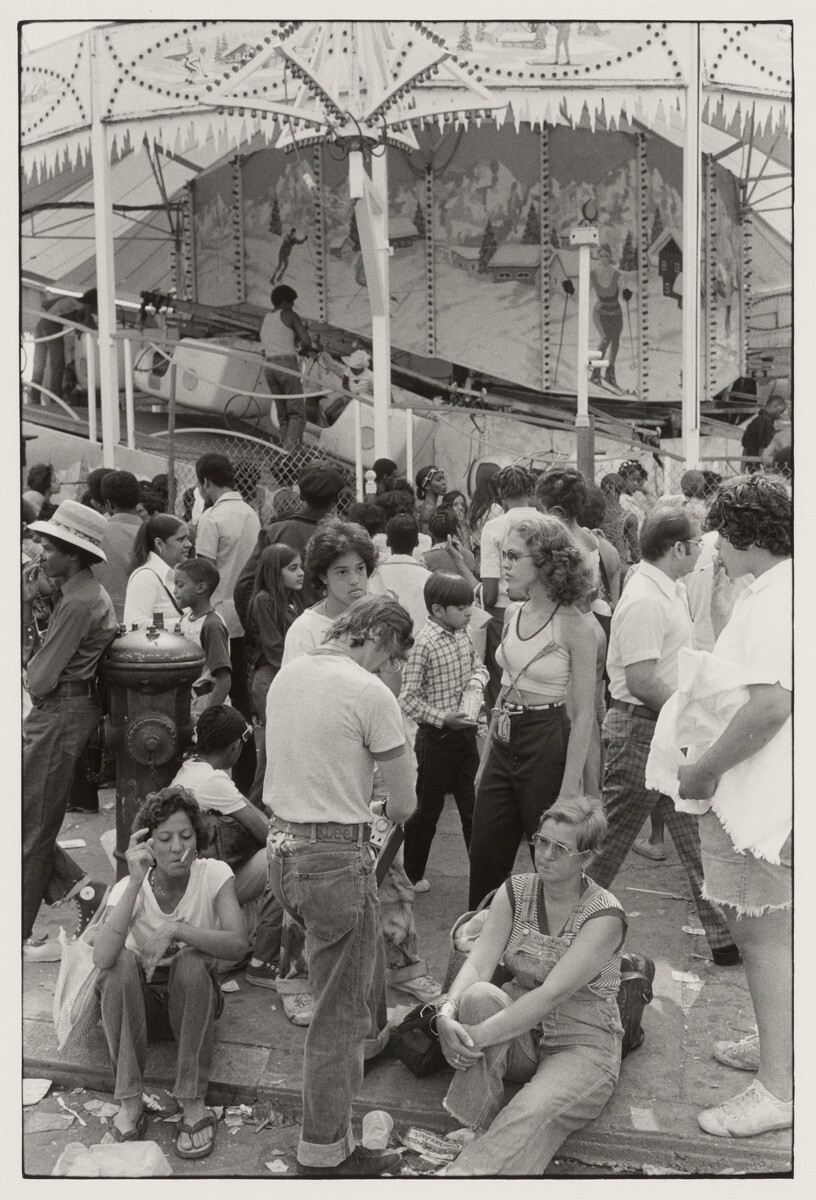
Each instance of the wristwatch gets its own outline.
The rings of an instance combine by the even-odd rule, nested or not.
[[[437,1009],[437,1017],[449,1017],[454,1020],[458,1020],[459,1012],[459,1002],[448,997],[444,997],[438,1004]]]

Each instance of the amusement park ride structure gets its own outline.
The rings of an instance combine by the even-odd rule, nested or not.
[[[375,456],[388,455],[392,377],[388,148],[417,149],[420,130],[431,125],[468,130],[485,122],[582,125],[638,123],[647,129],[681,116],[683,161],[682,252],[682,434],[685,465],[699,464],[702,381],[700,275],[705,237],[701,215],[701,133],[704,107],[729,128],[738,114],[749,150],[745,178],[755,192],[772,158],[769,152],[751,185],[750,163],[756,129],[790,130],[790,47],[773,42],[771,58],[762,59],[768,31],[751,25],[631,24],[606,29],[604,42],[568,68],[529,58],[529,37],[514,48],[512,22],[497,22],[485,46],[469,46],[458,22],[129,22],[93,29],[67,43],[25,56],[22,66],[23,96],[31,97],[23,121],[23,168],[41,178],[60,161],[90,152],[92,161],[103,461],[112,463],[120,439],[111,160],[113,149],[160,142],[173,147],[192,132],[240,145],[259,132],[278,149],[296,154],[317,144],[348,160],[348,195],[353,206],[370,312]],[[585,204],[583,221],[569,235],[579,252],[576,426],[580,458],[591,456],[587,371],[607,365],[589,350],[590,243],[598,244],[598,228]],[[221,75],[205,72],[190,42],[228,35],[240,50],[220,55]],[[182,254],[178,267],[178,309],[189,304],[191,265]],[[480,389],[458,388],[461,401],[490,405]],[[307,189],[321,191],[307,167],[302,172]],[[576,22],[573,54],[584,32]],[[235,312],[239,327],[249,314]],[[322,311],[314,325],[328,325]],[[641,273],[646,246],[639,247]]]

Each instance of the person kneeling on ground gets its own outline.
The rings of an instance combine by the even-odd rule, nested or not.
[[[216,959],[239,960],[248,952],[243,918],[236,898],[233,872],[226,863],[197,857],[207,840],[207,831],[196,800],[186,789],[172,786],[147,795],[136,816],[126,856],[129,874],[114,886],[94,941],[93,960],[100,973],[96,986],[101,1000],[101,1018],[115,1073],[114,1096],[121,1104],[103,1142],[141,1141],[148,1121],[141,1105],[148,1039],[175,1037],[179,1050],[174,1091],[184,1114],[177,1127],[176,1152],[180,1158],[198,1159],[210,1155],[215,1142],[216,1116],[205,1104],[214,1039],[214,1022],[223,1012],[224,1000],[218,984]]]
[[[533,839],[536,872],[511,876],[495,895],[483,930],[438,1010],[438,1032],[444,1056],[456,1073],[442,1104],[452,1116],[478,1133],[445,1175],[541,1175],[567,1136],[600,1114],[615,1086],[620,1068],[622,1029],[616,999],[620,978],[620,956],[626,932],[625,913],[616,899],[583,873],[602,841],[606,826],[600,799],[581,796],[557,801],[544,815]],[[501,960],[514,977],[500,989],[489,982]],[[525,1085],[502,1107],[505,1078]]]
[[[190,791],[214,826],[215,843],[208,854],[228,864],[234,872],[236,897],[240,906],[261,900],[254,936],[252,957],[246,969],[245,978],[248,984],[274,989],[278,971],[283,911],[268,885],[266,845],[269,825],[268,816],[243,796],[231,779],[230,772],[239,758],[244,741],[252,735],[252,729],[238,710],[230,706],[217,705],[209,708],[199,718],[194,749],[182,764],[171,784]]]

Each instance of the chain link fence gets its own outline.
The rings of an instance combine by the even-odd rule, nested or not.
[[[304,466],[321,464],[330,465],[342,474],[346,482],[338,501],[338,511],[342,516],[356,500],[355,474],[347,465],[328,452],[304,446],[285,451],[275,444],[252,436],[213,430],[180,430],[173,434],[173,472],[176,482],[174,513],[183,519],[190,520],[196,484],[195,462],[202,454],[213,451],[227,455],[233,465],[237,489],[245,500],[257,511],[263,525],[275,519],[273,507],[275,494],[282,488],[293,489]]]

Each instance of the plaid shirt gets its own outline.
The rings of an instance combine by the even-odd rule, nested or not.
[[[430,619],[417,636],[403,672],[399,703],[404,713],[418,722],[443,727],[445,713],[459,711],[462,691],[471,678],[477,678],[484,688],[489,675],[475,651],[466,628],[451,633]]]

